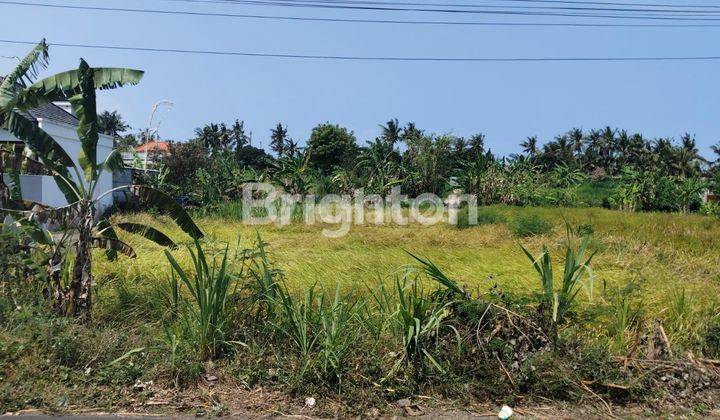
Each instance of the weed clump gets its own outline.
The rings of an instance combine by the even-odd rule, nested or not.
[[[510,222],[509,227],[513,234],[518,237],[527,237],[551,234],[555,225],[550,220],[536,213],[533,212],[529,213],[516,215]]]
[[[507,218],[499,211],[495,208],[482,206],[477,208],[477,219],[473,225],[471,220],[470,220],[468,207],[464,207],[458,210],[456,228],[461,229],[465,229],[470,227],[505,223]]]

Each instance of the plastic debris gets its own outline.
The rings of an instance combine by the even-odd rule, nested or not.
[[[509,418],[513,415],[513,411],[509,406],[505,405],[503,405],[499,413],[498,412],[498,417],[503,420],[505,420]]]

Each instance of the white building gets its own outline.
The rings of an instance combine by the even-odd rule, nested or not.
[[[77,118],[61,107],[54,104],[45,104],[26,113],[27,117],[37,122],[38,126],[50,135],[64,149],[77,165],[77,160],[81,147],[77,132],[78,122]],[[23,198],[56,207],[69,204],[51,176],[21,175],[20,184]],[[103,163],[113,148],[113,140],[111,136],[100,134],[97,150],[97,163]],[[112,173],[103,172],[96,189],[96,197],[113,187]],[[16,144],[19,148],[22,143],[6,130],[0,129],[0,144]],[[101,212],[113,203],[112,194],[102,198],[97,209]],[[9,181],[5,178],[6,185]]]

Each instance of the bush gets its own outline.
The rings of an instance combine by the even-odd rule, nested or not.
[[[509,225],[511,232],[516,236],[521,237],[525,237],[548,234],[552,232],[554,226],[552,222],[536,213],[519,214],[513,218]]]

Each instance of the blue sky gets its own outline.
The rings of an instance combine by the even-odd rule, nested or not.
[[[81,56],[95,66],[120,66],[144,69],[147,74],[141,85],[101,94],[100,108],[120,111],[135,129],[145,128],[152,104],[164,98],[175,103],[160,126],[161,137],[179,140],[190,138],[195,128],[207,123],[244,119],[255,144],[267,145],[270,130],[279,120],[288,125],[291,137],[304,141],[315,124],[328,121],[353,129],[361,144],[379,134],[378,124],[395,117],[402,122],[413,121],[428,132],[468,136],[478,132],[486,133],[488,146],[501,155],[520,151],[518,145],[526,136],[537,135],[543,142],[573,127],[598,128],[608,125],[641,132],[648,136],[679,136],[687,131],[695,134],[702,153],[710,157],[709,146],[720,141],[718,62],[469,63],[349,62],[187,55],[59,48],[51,48],[51,66],[47,73],[74,67]],[[0,4],[0,16],[13,16],[0,26],[0,39],[37,40],[46,37],[49,42],[280,53],[394,56],[552,57],[585,56],[671,56],[720,55],[716,42],[720,28],[579,28],[465,27],[297,22],[60,10]],[[433,19],[426,14],[299,10],[254,6],[185,4],[144,0],[45,0],[46,3],[207,11],[329,17]],[[0,44],[0,56],[24,55],[30,46]],[[0,74],[10,70],[14,60],[0,57]],[[447,20],[462,19],[454,16],[434,17]],[[491,20],[478,15],[467,20]]]

